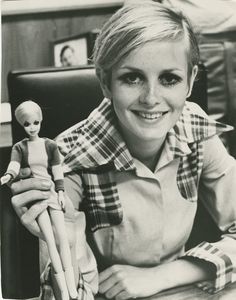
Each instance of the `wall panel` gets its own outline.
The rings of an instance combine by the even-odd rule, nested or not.
[[[1,102],[8,102],[7,79],[7,75],[10,70],[19,69],[24,69],[51,66],[53,65],[52,44],[53,40],[60,39],[70,35],[74,35],[90,31],[95,28],[101,28],[102,25],[118,7],[114,7],[110,8],[106,8],[68,11],[62,12],[56,12],[33,14],[2,16],[2,97]]]

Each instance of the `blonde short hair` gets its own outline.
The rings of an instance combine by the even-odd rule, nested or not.
[[[40,123],[42,120],[42,111],[39,105],[36,103],[30,100],[27,101],[23,102],[16,108],[15,113],[16,120],[17,120],[19,124],[23,126],[26,119],[33,114],[36,114],[39,118]]]
[[[126,5],[120,9],[106,22],[96,40],[95,44],[93,57],[96,70],[98,77],[101,72],[104,72],[109,75],[113,66],[126,56],[133,50],[145,43],[151,41],[168,41],[185,40],[188,59],[189,71],[191,71],[194,65],[199,64],[199,50],[196,38],[188,19],[180,12],[170,8],[162,4],[151,1],[145,1],[141,4],[138,2],[134,4],[130,4]]]

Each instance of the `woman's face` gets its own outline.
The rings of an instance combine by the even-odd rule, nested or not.
[[[30,116],[26,117],[23,123],[23,126],[26,133],[29,137],[30,139],[34,139],[36,136],[37,138],[40,131],[41,125],[41,121],[38,115],[38,114],[35,113]]]
[[[162,42],[152,41],[134,50],[125,58],[112,68],[110,86],[105,88],[107,91],[106,96],[112,99],[115,111],[122,131],[125,137],[130,140],[134,139],[146,142],[165,138],[166,134],[175,124],[180,117],[187,95],[191,89],[198,67],[194,67],[191,78],[188,78],[188,64],[186,48],[183,41],[169,42]]]

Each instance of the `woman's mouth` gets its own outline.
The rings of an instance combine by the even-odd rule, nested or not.
[[[147,120],[157,120],[159,119],[167,113],[167,111],[163,112],[152,112],[154,113],[149,112],[135,111],[134,113],[140,117]]]

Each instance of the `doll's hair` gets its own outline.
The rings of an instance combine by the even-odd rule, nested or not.
[[[138,3],[126,5],[120,9],[105,23],[96,40],[94,49],[93,58],[98,77],[100,77],[100,73],[103,72],[107,74],[109,78],[112,67],[129,54],[133,50],[147,42],[154,41],[173,41],[184,40],[183,46],[186,50],[188,61],[188,71],[190,75],[193,66],[199,64],[199,49],[196,37],[188,20],[183,14],[175,9],[170,8],[162,4],[151,1],[144,1],[142,4]]]
[[[16,120],[17,120],[19,124],[23,126],[24,123],[27,118],[33,114],[35,114],[38,116],[40,123],[42,120],[42,111],[39,105],[36,103],[30,100],[23,102],[16,108],[15,113]]]

